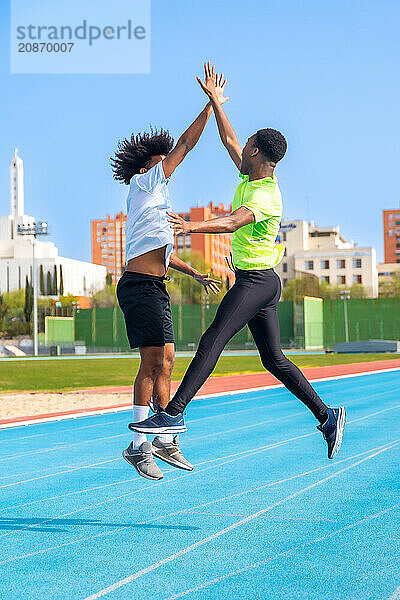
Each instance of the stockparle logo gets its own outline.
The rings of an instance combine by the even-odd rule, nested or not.
[[[59,0],[51,2],[47,0],[39,0],[33,4],[30,0],[11,0],[10,62],[11,73],[36,73],[71,74],[96,73],[101,74],[150,73],[150,0],[119,0],[115,4],[105,0],[92,0],[85,2],[74,0]]]

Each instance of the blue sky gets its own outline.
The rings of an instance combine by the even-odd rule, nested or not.
[[[209,0],[191,3],[180,0],[152,0],[152,60],[151,75],[10,75],[9,61],[8,2],[1,0],[0,107],[0,214],[9,214],[9,161],[17,145],[25,166],[25,210],[38,219],[47,219],[61,256],[91,260],[90,220],[118,212],[123,206],[127,188],[113,181],[108,163],[118,139],[147,127],[150,123],[168,128],[176,138],[202,108],[206,100],[195,79],[207,57],[228,76],[227,94],[231,97],[225,107],[242,143],[260,127],[277,127],[287,136],[289,149],[277,172],[284,199],[284,217],[312,219],[319,225],[340,225],[343,234],[360,245],[375,246],[379,260],[383,260],[382,209],[400,206],[398,183],[400,122],[399,42],[400,8],[398,1],[288,1],[217,2]],[[210,121],[202,140],[174,175],[170,190],[173,205],[177,212],[197,203],[230,203],[237,181],[235,168],[219,143],[214,121]]]

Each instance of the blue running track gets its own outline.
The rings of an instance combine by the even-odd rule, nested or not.
[[[400,375],[399,371],[316,383],[317,392],[331,405],[346,404],[349,419],[341,452],[332,462],[326,459],[326,447],[309,411],[284,388],[195,400],[188,409],[188,432],[180,437],[184,453],[196,466],[191,474],[160,463],[165,475],[161,483],[143,479],[121,458],[121,450],[131,442],[127,427],[130,411],[0,430],[0,600],[92,600],[103,597],[112,600],[316,600],[400,600],[400,496],[399,492],[400,446]]]

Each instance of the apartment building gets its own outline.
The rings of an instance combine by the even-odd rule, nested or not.
[[[92,251],[92,263],[105,266],[108,273],[112,275],[113,281],[116,284],[125,269],[125,234],[126,214],[120,212],[113,219],[109,214],[105,219],[91,220]]]
[[[384,263],[400,263],[400,209],[383,210],[383,220],[384,242]]]
[[[284,258],[276,269],[284,284],[290,279],[295,278],[297,273],[304,272],[316,275],[320,281],[335,285],[344,285],[349,287],[354,283],[362,284],[366,289],[368,296],[375,298],[378,294],[378,282],[376,266],[376,253],[373,247],[359,247],[352,242],[346,241],[341,234],[338,226],[330,227],[317,227],[313,222],[309,223],[302,220],[283,221],[279,240],[285,245],[286,250]]]
[[[234,280],[234,275],[227,265],[225,259],[229,254],[231,250],[231,234],[214,234],[196,233],[194,234],[180,235],[175,237],[175,252],[178,254],[189,252],[200,254],[204,261],[212,267],[214,275],[226,282],[227,277],[231,285]],[[209,203],[208,207],[192,207],[188,213],[179,213],[181,217],[188,221],[203,221],[225,216],[231,212],[231,207],[226,208],[223,204],[216,205]]]

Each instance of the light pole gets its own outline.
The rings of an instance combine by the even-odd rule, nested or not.
[[[27,225],[18,225],[17,232],[20,235],[29,235],[33,236],[32,245],[32,273],[33,295],[33,336],[34,356],[38,356],[38,321],[37,298],[38,293],[37,286],[36,254],[36,239],[38,235],[47,235],[48,233],[47,226],[48,228],[47,222],[40,222]]]
[[[340,291],[340,297],[344,302],[344,308],[345,330],[345,337],[346,343],[349,342],[349,338],[348,319],[348,307],[347,302],[350,298],[350,291],[348,290],[344,290]]]

